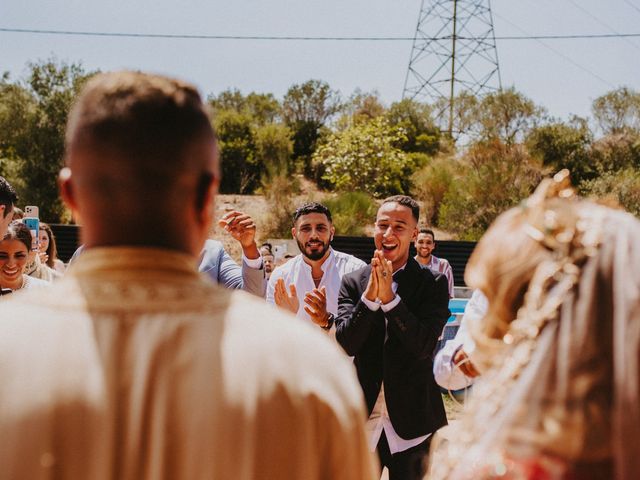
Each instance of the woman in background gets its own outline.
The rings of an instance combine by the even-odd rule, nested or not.
[[[39,286],[46,286],[48,282],[25,275],[25,269],[31,249],[32,241],[32,237],[29,230],[25,225],[18,221],[13,221],[9,226],[5,235],[0,242],[0,287],[14,291],[22,289],[27,289]]]
[[[51,228],[47,223],[40,223],[39,238],[39,243],[40,259],[42,263],[46,264],[49,268],[53,269],[59,273],[64,273],[66,267],[62,261],[57,256],[57,247],[55,237]]]
[[[640,220],[627,213],[577,198],[570,187],[566,170],[541,184],[530,199],[499,217],[478,244],[467,267],[466,283],[483,291],[490,303],[486,316],[468,325],[477,347],[472,363],[480,373],[463,417],[433,441],[429,479],[640,479],[640,280]]]

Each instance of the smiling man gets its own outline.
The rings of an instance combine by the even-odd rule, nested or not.
[[[336,338],[348,354],[353,356],[360,383],[365,395],[369,415],[367,426],[371,451],[377,450],[382,466],[388,467],[390,480],[423,478],[425,463],[432,433],[447,423],[441,396],[432,372],[432,356],[438,339],[449,315],[447,282],[444,276],[422,268],[409,255],[409,247],[416,237],[419,214],[418,204],[408,196],[394,196],[385,199],[377,213],[374,235],[376,249],[370,265],[344,276],[339,296],[338,316],[336,320]]]
[[[435,257],[432,253],[436,245],[434,231],[423,227],[419,232],[415,241],[415,246],[417,254],[415,257],[416,260],[422,268],[429,268],[435,272],[444,274],[447,278],[449,295],[450,299],[454,297],[454,283],[453,272],[450,264],[446,259]]]
[[[333,250],[330,245],[335,233],[330,211],[326,206],[312,201],[301,206],[294,212],[292,234],[299,247],[301,254],[275,269],[271,275],[268,284],[266,298],[269,303],[273,303],[292,312],[300,318],[310,321],[327,331],[331,330],[337,310],[337,300],[342,277],[346,274],[362,268],[365,264],[354,256]]]

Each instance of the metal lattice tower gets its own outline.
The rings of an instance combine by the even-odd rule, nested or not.
[[[501,83],[490,0],[422,0],[421,8],[402,97],[426,102],[437,106],[435,113],[439,122],[448,126],[448,132],[452,136],[454,112],[454,97],[464,91],[479,96],[501,88]]]

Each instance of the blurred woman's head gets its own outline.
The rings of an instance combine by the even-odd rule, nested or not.
[[[57,248],[56,244],[55,237],[51,228],[48,224],[44,223],[40,223],[39,238],[39,250],[47,255],[46,265],[54,269],[54,263],[57,258]]]
[[[14,290],[21,288],[23,284],[23,275],[31,248],[32,237],[28,228],[20,222],[13,221],[9,226],[6,233],[0,242],[0,285],[4,288],[8,288]]]

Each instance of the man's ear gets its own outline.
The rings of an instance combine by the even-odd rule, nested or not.
[[[296,237],[296,228],[294,227],[293,226],[291,230],[292,238],[295,239]]]
[[[71,211],[74,218],[77,223],[80,223],[77,207],[77,201],[75,197],[75,193],[72,182],[72,170],[68,167],[63,167],[58,176],[58,185],[61,197],[64,202]]]
[[[335,234],[335,226],[331,225],[330,232],[330,241],[332,241]]]
[[[202,179],[200,180],[204,183],[198,187],[201,190],[197,193],[200,198],[196,198],[201,213],[200,220],[204,226],[205,224],[207,232],[211,227],[214,221],[215,209],[215,199],[218,189],[219,181],[217,176],[207,176],[206,180]]]
[[[417,239],[418,233],[418,229],[419,228],[415,227],[412,234],[412,240],[414,243]]]

